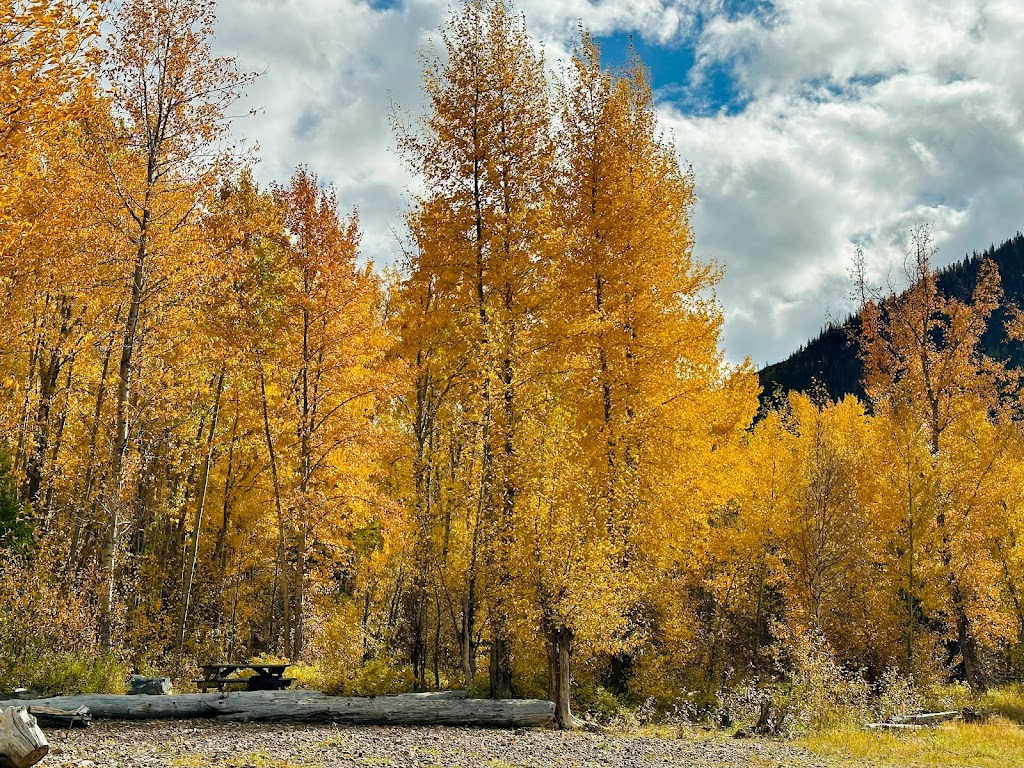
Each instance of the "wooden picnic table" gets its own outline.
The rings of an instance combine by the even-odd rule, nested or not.
[[[251,691],[256,690],[282,690],[291,684],[293,679],[284,677],[284,672],[290,664],[264,663],[219,663],[202,665],[203,678],[195,682],[203,692],[215,687],[219,691],[224,691],[230,686],[239,686]],[[250,676],[237,676],[236,672],[250,670],[256,673]]]

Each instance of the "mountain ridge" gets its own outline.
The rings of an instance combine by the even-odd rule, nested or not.
[[[861,363],[858,356],[856,339],[859,315],[854,313],[841,322],[828,323],[816,337],[804,344],[786,359],[760,369],[758,373],[762,391],[762,404],[782,393],[795,390],[806,392],[820,387],[833,400],[837,400],[850,393],[864,399]],[[1011,366],[1024,368],[1024,343],[1007,339],[1005,327],[1011,305],[1024,306],[1024,234],[1019,232],[998,246],[991,245],[984,251],[974,253],[937,271],[937,286],[943,294],[968,301],[977,282],[978,269],[985,258],[992,259],[997,265],[1004,292],[1003,300],[999,308],[991,317],[981,341],[981,348],[988,355],[1009,361]]]

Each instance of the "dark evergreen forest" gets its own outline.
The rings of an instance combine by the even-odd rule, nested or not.
[[[804,392],[822,391],[835,401],[851,393],[863,399],[862,368],[856,340],[859,323],[858,315],[851,315],[840,323],[832,323],[825,327],[818,336],[801,347],[787,359],[759,370],[763,405],[780,394],[793,390]],[[983,259],[990,258],[997,264],[1005,296],[1002,306],[991,316],[982,344],[983,352],[997,359],[1007,360],[1012,367],[1024,366],[1024,344],[1007,339],[1005,325],[1013,306],[1024,307],[1024,236],[1020,232],[999,246],[991,246],[983,252],[975,252],[939,271],[938,286],[945,295],[968,300],[976,284],[979,267]]]

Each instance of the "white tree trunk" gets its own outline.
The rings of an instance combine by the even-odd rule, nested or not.
[[[29,768],[44,758],[49,752],[48,742],[32,716],[23,707],[11,707],[0,712],[0,766],[11,766],[15,768]]]

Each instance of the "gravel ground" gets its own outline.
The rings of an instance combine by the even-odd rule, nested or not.
[[[673,765],[691,768],[783,768],[828,768],[827,762],[793,745],[769,740],[740,740],[698,736],[675,739],[612,736],[542,730],[499,730],[462,728],[346,727],[303,725],[219,723],[215,721],[97,721],[89,730],[47,730],[52,753],[40,764],[40,768],[126,768],[223,766],[227,768],[334,768],[342,766],[371,766],[401,768],[596,768],[666,768]]]

